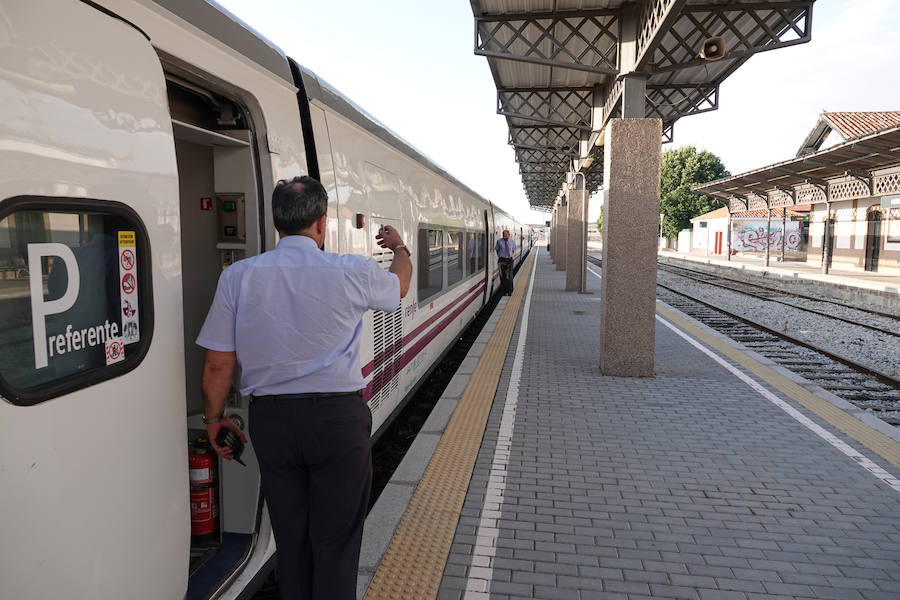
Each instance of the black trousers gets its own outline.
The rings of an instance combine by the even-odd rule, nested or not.
[[[288,396],[254,397],[250,409],[250,432],[259,462],[263,491],[268,507],[276,542],[279,579],[283,600],[355,600],[360,545],[372,480],[370,441],[372,414],[360,393],[351,395],[292,398]]]
[[[501,289],[503,293],[511,294],[513,291],[513,260],[510,258],[498,258],[501,283]]]

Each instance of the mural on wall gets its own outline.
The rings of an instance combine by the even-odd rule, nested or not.
[[[732,234],[732,251],[764,252],[766,248],[766,220],[747,220],[735,223]],[[784,237],[786,252],[799,252],[801,239],[800,228],[800,221],[787,221],[786,232],[782,228],[782,222],[772,221],[768,236],[768,242],[771,249],[781,249]]]

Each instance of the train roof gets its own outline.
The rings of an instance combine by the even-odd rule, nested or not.
[[[315,99],[326,105],[391,146],[460,188],[469,194],[487,203],[489,201],[460,181],[419,150],[321,78],[308,69],[298,65],[303,79],[303,83],[306,93],[310,100]]]
[[[293,80],[287,57],[281,49],[229,11],[212,0],[154,0],[155,3],[188,22],[280,78],[293,85]]]
[[[189,3],[184,0],[153,0],[160,6],[195,26],[278,77],[294,85],[289,59],[281,49],[229,11],[212,0],[197,0]],[[298,64],[307,97],[311,100],[315,99],[350,120],[392,147],[474,197],[492,206],[496,210],[507,214],[501,209],[460,181],[415,147],[310,70]]]

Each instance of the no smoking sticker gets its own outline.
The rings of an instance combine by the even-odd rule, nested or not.
[[[136,282],[134,276],[127,272],[122,278],[122,291],[126,294],[131,294],[135,291],[136,287]]]
[[[135,261],[134,252],[129,249],[123,249],[121,253],[120,262],[123,269],[130,271],[134,267]]]

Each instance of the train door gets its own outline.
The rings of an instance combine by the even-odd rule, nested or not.
[[[484,224],[484,232],[482,246],[482,251],[484,259],[484,274],[485,278],[484,303],[486,304],[492,293],[491,276],[491,262],[489,248],[490,228],[488,211],[486,208],[483,212]]]
[[[864,266],[865,270],[874,272],[878,270],[879,255],[882,243],[882,214],[880,208],[876,207],[869,210],[867,217],[867,230],[865,246],[865,261]]]
[[[373,431],[377,431],[381,423],[387,419],[405,395],[409,382],[401,381],[403,346],[403,300],[394,312],[374,311],[373,318],[372,380],[365,394],[373,415]],[[391,266],[393,254],[390,250],[383,249],[374,242],[380,226],[388,225],[396,227],[405,241],[411,239],[412,233],[404,230],[402,215],[400,182],[396,175],[367,161],[365,165],[365,185],[370,213],[368,224],[368,238],[372,244],[372,256],[386,271]]]
[[[139,30],[82,2],[33,1],[4,3],[0,11],[0,64],[5,116],[0,128],[0,214],[0,490],[0,580],[4,598],[176,599],[185,596],[190,533],[185,422],[182,304],[176,158],[161,66],[151,45]]]
[[[248,110],[234,98],[170,66],[166,70],[167,97],[170,108],[179,176],[178,211],[181,251],[182,302],[184,378],[183,382],[188,441],[194,448],[207,433],[200,419],[204,411],[200,377],[206,351],[195,343],[213,298],[221,271],[236,261],[259,253],[262,248],[260,224],[259,171],[253,146],[252,119]],[[203,505],[208,499],[192,497],[191,508],[195,515],[208,513],[212,522],[199,529],[194,522],[194,535],[190,551],[188,598],[206,596],[209,584],[224,580],[252,550],[261,508],[259,472],[251,439],[242,456],[245,466],[233,461],[218,461],[218,473],[214,508]],[[237,424],[245,428],[249,420],[249,399],[239,394],[236,374],[235,383],[226,400],[226,411]]]

